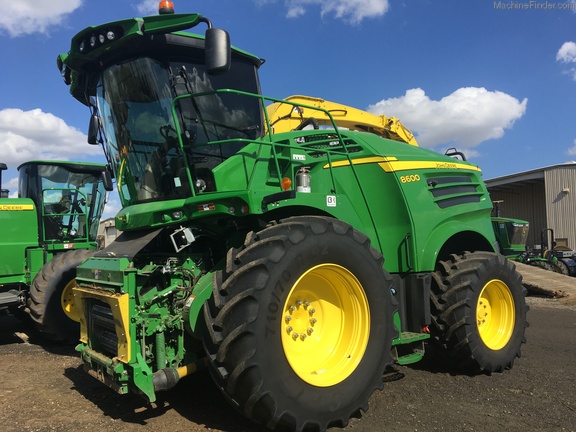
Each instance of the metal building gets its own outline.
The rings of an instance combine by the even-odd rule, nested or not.
[[[108,246],[109,244],[113,242],[120,233],[115,226],[115,218],[109,218],[104,220],[100,221],[97,240],[99,248],[103,248]]]
[[[500,201],[500,216],[526,220],[531,224],[527,244],[528,248],[539,248],[541,243],[541,231],[547,229],[552,229],[558,246],[565,246],[571,249],[576,249],[576,162],[570,162],[496,178],[485,181],[493,201]]]

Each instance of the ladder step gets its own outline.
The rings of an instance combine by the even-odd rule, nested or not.
[[[408,344],[429,339],[430,335],[427,333],[403,332],[400,332],[398,338],[394,339],[392,344],[393,346],[398,345]]]
[[[429,339],[430,335],[427,333],[401,332],[398,338],[393,341],[393,356],[398,364],[405,365],[415,363],[419,361],[423,358],[425,350],[424,347],[424,341]]]

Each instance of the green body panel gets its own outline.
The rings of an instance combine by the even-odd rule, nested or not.
[[[15,199],[5,198],[0,200],[0,225],[2,232],[0,251],[0,284],[26,283],[28,278],[26,278],[28,266],[26,258],[28,248],[35,248],[39,246],[38,231],[38,218],[35,204],[31,199],[25,198]]]
[[[461,162],[456,164],[453,159],[421,148],[404,145],[369,134],[356,132],[341,132],[344,139],[354,143],[358,151],[346,158],[336,154],[330,164],[329,157],[309,157],[310,150],[291,142],[311,132],[277,134],[274,139],[293,154],[278,158],[281,171],[278,175],[270,144],[264,140],[259,144],[251,144],[216,167],[213,172],[218,192],[199,194],[185,200],[153,202],[126,207],[117,214],[117,228],[123,231],[160,226],[176,222],[180,224],[193,221],[217,225],[222,218],[242,217],[241,209],[244,204],[249,207],[248,213],[274,219],[269,214],[287,215],[319,212],[345,221],[369,236],[374,244],[386,258],[386,267],[389,272],[425,271],[433,270],[441,246],[451,239],[460,236],[489,250],[495,246],[495,240],[489,216],[493,207],[477,166]],[[301,166],[309,167],[312,193],[296,193],[295,197],[276,201],[266,206],[262,204],[266,197],[281,191],[281,178],[288,177],[295,183],[295,174]],[[170,215],[179,211],[182,216],[175,222]],[[394,162],[386,162],[384,158],[394,158]],[[294,154],[301,156],[294,162]],[[403,182],[405,178],[418,179]],[[429,167],[438,164],[441,168]]]
[[[478,168],[471,163],[371,134],[338,129],[298,130],[275,134],[265,111],[269,102],[294,103],[260,96],[257,72],[259,58],[232,47],[232,66],[246,75],[229,72],[213,76],[203,68],[204,38],[181,31],[204,21],[196,14],[128,19],[86,29],[74,36],[69,53],[59,55],[58,64],[72,95],[84,104],[95,97],[107,157],[114,171],[123,208],[116,217],[116,228],[124,232],[116,242],[79,266],[74,298],[81,312],[81,344],[76,348],[93,374],[121,393],[133,391],[153,402],[156,398],[155,376],[196,362],[205,354],[202,345],[204,303],[211,300],[213,279],[226,270],[226,255],[230,248],[241,248],[248,233],[260,231],[269,223],[295,215],[318,215],[340,219],[366,235],[385,258],[384,268],[395,277],[396,289],[416,304],[403,304],[393,321],[399,332],[393,344],[398,363],[406,364],[421,360],[430,312],[428,305],[430,275],[439,260],[467,250],[498,250],[490,216],[492,204]],[[88,46],[91,36],[105,35],[108,30],[121,29],[112,40]],[[184,55],[198,62],[182,67],[180,58]],[[162,126],[149,127],[158,111]],[[253,81],[247,90],[237,76]],[[330,113],[320,109],[323,118],[332,118]],[[147,121],[136,126],[142,113]],[[164,32],[169,33],[164,39],[155,36]],[[131,92],[131,82],[140,83]],[[152,172],[154,183],[146,178]]]
[[[212,272],[208,272],[201,278],[195,286],[191,295],[186,304],[186,309],[184,317],[187,321],[186,324],[189,331],[193,333],[199,333],[203,324],[201,320],[204,303],[206,301],[212,296],[212,282],[213,274]],[[213,268],[212,271],[217,271],[217,268]]]
[[[26,254],[26,263],[28,271],[26,273],[26,279],[25,283],[28,287],[30,285],[36,276],[41,270],[47,262],[48,262],[54,257],[57,252],[50,250],[47,248],[38,247],[40,248],[31,248],[27,249]]]

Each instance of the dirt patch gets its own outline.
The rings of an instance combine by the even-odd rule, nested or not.
[[[451,370],[430,350],[423,361],[411,366],[394,366],[385,377],[384,391],[372,395],[369,409],[361,419],[352,419],[345,431],[375,432],[384,430],[407,431],[550,431],[576,431],[576,383],[573,363],[576,356],[576,302],[570,299],[554,300],[530,296],[527,335],[528,342],[511,370],[499,374],[472,376],[460,375]],[[85,430],[112,431],[218,431],[241,432],[263,431],[230,408],[204,372],[183,379],[174,390],[161,395],[159,402],[150,407],[136,395],[120,396],[85,373],[73,348],[43,344],[29,327],[11,316],[0,316],[0,422],[3,431],[46,431],[73,432]]]

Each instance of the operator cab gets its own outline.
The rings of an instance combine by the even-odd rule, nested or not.
[[[195,14],[173,15],[176,28],[183,30],[203,22],[209,24],[205,37],[180,31],[165,33],[153,30],[157,17],[143,17],[140,33],[134,34],[128,20],[110,24],[105,27],[88,29],[77,36],[67,60],[83,71],[75,83],[67,74],[66,66],[60,66],[65,79],[69,78],[74,96],[92,108],[94,114],[88,136],[91,143],[102,142],[110,164],[116,176],[117,186],[123,206],[155,201],[179,199],[217,190],[211,170],[250,142],[263,135],[263,105],[257,96],[260,92],[257,70],[262,62],[259,58],[230,47],[228,35],[225,31],[213,28],[208,20]],[[174,13],[170,2],[161,2],[160,13]],[[117,49],[106,50],[106,43],[116,44]]]
[[[209,75],[201,61],[192,59],[185,61],[159,56],[130,59],[102,70],[97,87],[97,108],[108,154],[117,177],[118,188],[125,205],[157,200],[185,198],[197,193],[216,189],[210,174],[212,168],[237,152],[244,144],[236,139],[255,139],[261,134],[262,115],[259,100],[232,93],[215,93],[213,90],[231,88],[252,93],[259,92],[254,63],[234,58],[230,72],[216,76]],[[225,144],[209,144],[211,141],[231,140]]]

